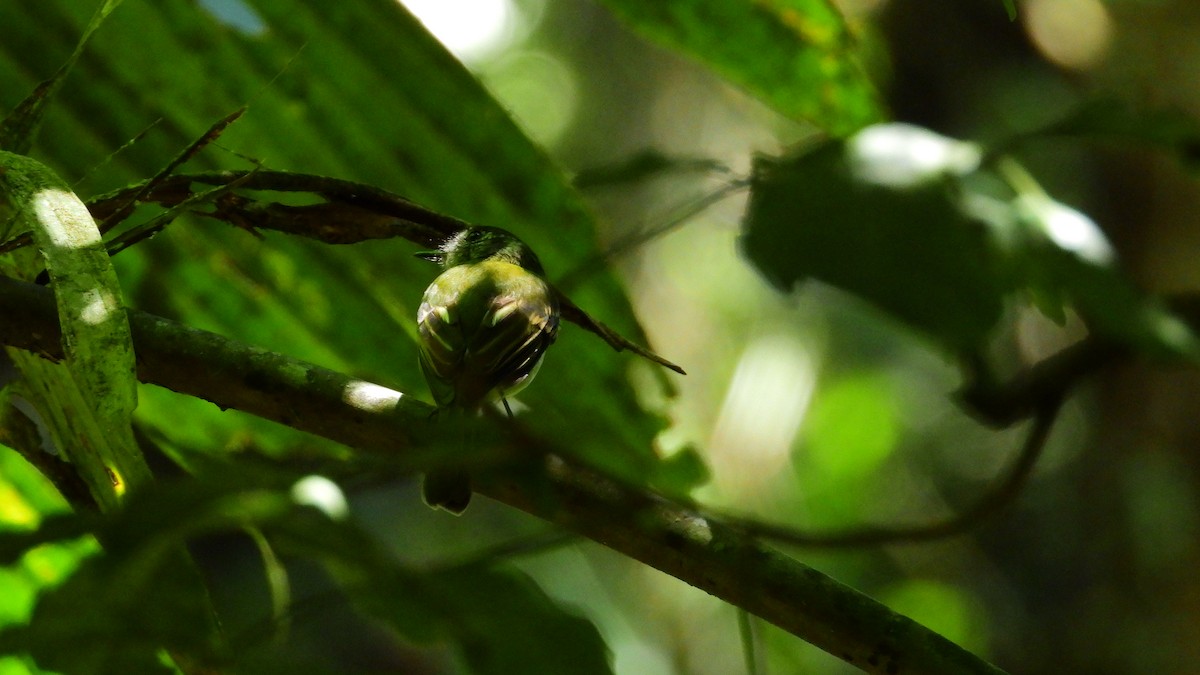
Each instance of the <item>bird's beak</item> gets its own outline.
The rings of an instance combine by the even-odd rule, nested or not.
[[[421,251],[414,253],[414,256],[434,263],[441,264],[444,260],[444,253],[437,250],[431,251]]]

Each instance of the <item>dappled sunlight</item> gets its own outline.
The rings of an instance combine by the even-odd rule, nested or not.
[[[41,522],[41,517],[37,510],[24,499],[20,493],[9,483],[5,481],[0,481],[0,521],[15,528],[34,528]]]
[[[123,497],[127,491],[127,482],[118,469],[110,465],[106,465],[105,468],[113,487],[114,492],[118,498]]]
[[[349,512],[349,507],[344,493],[338,485],[326,477],[314,474],[302,478],[295,483],[291,490],[291,497],[294,502],[299,505],[314,507],[332,519],[337,520],[346,517]]]
[[[904,618],[866,610],[866,595],[1013,672],[1200,672],[1183,636],[1194,632],[1200,491],[1192,473],[1200,379],[1158,365],[1195,362],[1200,346],[1173,293],[1199,294],[1197,203],[1199,25],[1186,0],[986,0],[976,3],[834,0],[830,3],[430,0],[347,3],[199,0],[123,4],[87,49],[51,104],[33,148],[63,180],[24,183],[25,195],[58,184],[21,208],[22,243],[0,255],[13,277],[51,276],[49,287],[29,288],[63,327],[63,365],[22,354],[6,367],[38,407],[14,394],[0,459],[0,519],[21,542],[41,543],[93,527],[92,495],[103,496],[105,551],[90,536],[32,549],[0,576],[0,629],[31,638],[29,663],[68,673],[98,662],[162,665],[161,644],[199,668],[239,662],[285,671],[293,661],[352,672],[453,670],[636,675],[940,670],[918,659],[953,647]],[[566,320],[541,382],[485,419],[436,412],[422,383],[416,311],[438,269],[421,260],[464,223],[501,226],[528,240],[570,304],[687,370],[686,378],[608,346]],[[49,76],[87,17],[77,0],[40,0],[0,14],[0,35],[23,48],[7,54],[6,111]],[[422,506],[420,469],[468,473],[479,498],[461,519]],[[143,494],[136,446],[111,442],[137,429],[185,471],[217,480],[173,480]],[[111,238],[179,216],[174,224],[110,260],[95,223]],[[64,555],[103,553],[57,590]],[[188,536],[206,587],[170,558]],[[1147,357],[1086,378],[1115,352]],[[120,622],[181,607],[168,621]],[[205,125],[249,104],[230,127]],[[139,334],[135,366],[125,306]],[[515,411],[515,424],[474,428]],[[743,622],[732,602],[762,617]]]
[[[564,61],[547,52],[522,49],[507,54],[482,69],[479,75],[492,94],[503,103],[511,115],[534,140],[545,145],[553,144],[561,137],[575,117],[578,98],[578,87],[576,75]]]
[[[57,225],[64,222],[70,222],[70,218],[64,218],[60,210],[63,204],[77,203],[78,199],[72,192],[50,188],[37,192],[33,199],[33,207],[36,218],[43,225],[52,245],[60,248],[81,249],[100,245],[102,240],[99,230],[94,227],[62,227]]]
[[[445,47],[476,73],[480,80],[533,140],[543,145],[553,145],[576,117],[578,96],[577,77],[569,65],[555,54],[546,51],[516,48],[537,24],[544,8],[544,2],[523,2],[519,4],[511,0],[399,0]]]
[[[93,288],[85,292],[86,298],[82,303],[79,315],[79,319],[83,322],[90,325],[98,325],[110,319],[114,313],[120,310],[120,304],[112,294],[105,289]]]
[[[428,30],[450,51],[464,61],[469,62],[491,56],[513,43],[520,16],[511,0],[400,0],[402,4],[417,17]]]
[[[740,358],[715,424],[709,446],[715,484],[733,494],[755,491],[787,466],[792,443],[804,419],[816,382],[816,365],[806,345],[787,335],[772,335],[759,338],[749,344]]]
[[[862,181],[884,186],[898,188],[912,187],[938,178],[944,175],[959,175],[971,172],[978,167],[982,154],[977,145],[946,137],[919,126],[900,123],[888,123],[869,127],[850,139],[847,145],[848,161],[852,171]]]
[[[1088,261],[1100,265],[1107,265],[1113,262],[1115,254],[1103,232],[1093,220],[1080,212],[1044,196],[1035,194],[1027,194],[1018,198],[1018,206],[1032,216],[1054,243]]]
[[[832,383],[824,383],[808,417],[804,432],[805,468],[816,470],[827,484],[837,486],[851,485],[875,473],[895,449],[903,430],[900,424],[900,402],[898,388],[888,373],[865,371],[841,377]]]
[[[360,380],[356,380],[347,384],[343,391],[342,400],[353,407],[370,412],[384,412],[394,409],[404,395],[400,392],[372,383]]]
[[[1165,343],[1174,347],[1182,352],[1196,351],[1198,340],[1197,335],[1189,325],[1178,317],[1166,311],[1157,311],[1151,318],[1151,325],[1157,337]]]

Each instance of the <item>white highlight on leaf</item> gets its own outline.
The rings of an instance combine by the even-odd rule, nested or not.
[[[978,168],[982,153],[977,145],[943,136],[922,127],[901,123],[888,123],[870,126],[852,137],[847,144],[847,159],[851,170],[859,180],[892,188],[907,188],[931,181],[945,175],[959,175],[968,173]]]
[[[403,395],[399,392],[367,381],[356,380],[346,385],[343,393],[342,400],[353,407],[371,412],[384,412],[394,408]]]
[[[314,474],[301,479],[294,484],[291,490],[291,498],[296,504],[313,507],[321,511],[333,520],[339,520],[347,516],[349,512],[348,504],[344,494],[338,485],[326,477]]]
[[[99,288],[87,289],[84,295],[79,313],[79,319],[83,322],[90,325],[98,325],[108,320],[112,313],[118,309],[118,305],[111,293]]]
[[[1084,260],[1099,265],[1110,265],[1116,257],[1113,248],[1098,225],[1086,215],[1061,203],[1041,195],[1029,194],[1018,197],[1017,206],[1035,220],[1054,243],[1064,249],[1072,252]]]
[[[79,201],[72,193],[51,188],[39,192],[34,196],[33,203],[34,212],[39,222],[46,226],[46,232],[53,246],[76,249],[96,246],[101,243],[101,235],[96,227],[69,227],[73,220],[68,217],[61,217],[60,206]],[[65,222],[68,227],[61,227]]]

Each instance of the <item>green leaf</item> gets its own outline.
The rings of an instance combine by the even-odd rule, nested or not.
[[[169,563],[178,561],[169,548],[155,547],[127,556],[95,556],[86,560],[64,584],[41,594],[30,624],[21,631],[25,646],[43,668],[73,674],[125,672],[150,673],[174,673],[160,659],[158,649],[164,645],[194,653],[210,653],[213,648],[207,643],[215,633],[211,615],[205,597],[195,595],[195,574],[186,566]]]
[[[29,652],[41,667],[72,674],[123,672],[177,672],[165,665],[160,649],[168,649],[173,657],[210,665],[229,660],[206,591],[191,560],[183,554],[186,539],[205,533],[236,531],[245,523],[272,522],[288,513],[292,503],[286,493],[246,487],[248,480],[235,474],[225,481],[191,481],[152,485],[135,493],[117,512],[103,516],[65,514],[48,519],[33,532],[0,534],[0,553],[9,559],[43,543],[71,540],[91,531],[105,545],[103,550],[86,558],[64,582],[41,593],[27,625],[9,629],[1,644]]]
[[[604,4],[634,28],[654,40],[693,56],[789,118],[809,121],[837,136],[846,135],[883,117],[876,92],[863,70],[857,43],[839,12],[826,0],[688,0],[669,2],[646,2],[638,0],[602,0]]]
[[[559,607],[524,575],[477,565],[423,572],[402,565],[349,519],[333,520],[320,511],[296,503],[291,486],[296,478],[286,468],[267,468],[238,472],[212,467],[206,477],[156,485],[133,495],[121,511],[98,519],[69,514],[50,519],[34,532],[0,534],[0,551],[10,557],[35,545],[72,538],[90,530],[106,545],[104,551],[87,559],[65,583],[41,595],[29,626],[11,631],[1,642],[29,650],[42,666],[70,673],[112,672],[114,668],[137,668],[121,672],[156,672],[156,646],[168,646],[173,654],[212,664],[243,655],[228,654],[218,638],[188,566],[179,564],[175,553],[183,543],[198,536],[254,528],[281,553],[323,563],[360,605],[415,643],[453,642],[473,673],[610,673],[607,648],[593,624]]]
[[[407,569],[393,561],[350,525],[324,520],[311,515],[276,533],[283,549],[322,559],[359,605],[414,642],[452,641],[472,672],[487,675],[506,675],[513,672],[611,674],[607,646],[591,622],[557,606],[542,590],[521,573],[475,566],[426,572]]]
[[[1071,299],[1076,309],[1084,316],[1093,332],[1120,344],[1128,345],[1151,357],[1200,359],[1200,342],[1192,329],[1160,300],[1147,296],[1113,268],[1091,263],[1055,249],[1043,250],[1044,257],[1038,262],[1050,277],[1050,286]]]
[[[1081,314],[1094,334],[1154,356],[1198,358],[1200,340],[1159,302],[1137,289],[1113,264],[1113,252],[1099,227],[1086,216],[1048,197],[1012,159],[999,161],[996,168],[978,168],[979,152],[975,147],[907,124],[874,125],[844,142],[829,142],[801,155],[758,162],[741,242],[752,263],[778,288],[786,291],[805,279],[814,278],[849,291],[919,331],[953,355],[981,351],[1008,298],[1020,292],[1053,318],[1062,319],[1065,302]],[[998,196],[996,187],[1004,181],[1016,194]]]
[[[24,377],[23,386],[28,398],[47,421],[58,448],[74,462],[100,505],[110,509],[130,485],[148,480],[150,474],[132,436],[132,414],[136,404],[136,380],[130,330],[122,302],[122,292],[97,226],[83,203],[55,173],[39,162],[24,156],[0,151],[0,198],[15,215],[17,231],[31,231],[54,290],[62,334],[65,368],[35,361],[31,355],[13,356]],[[0,272],[32,277],[36,270],[27,257],[24,265],[8,260],[0,261]]]
[[[75,539],[92,533],[97,525],[93,520],[73,514],[62,514],[45,519],[38,528],[28,531],[8,531],[0,532],[0,565],[12,565],[31,550],[44,544]]]
[[[939,581],[918,579],[911,579],[884,590],[883,597],[888,606],[905,615],[919,621],[933,630],[958,644],[974,649],[982,649],[986,643],[983,620],[978,611],[979,604],[962,589]]]
[[[83,59],[91,76],[71,75],[41,137],[38,156],[78,183],[78,192],[98,194],[152,175],[215,121],[249,101],[249,111],[220,138],[220,146],[262,161],[270,168],[306,171],[375,184],[462,219],[509,228],[533,246],[553,279],[599,254],[591,215],[562,175],[524,135],[472,76],[395,2],[332,3],[252,0],[264,30],[224,23],[197,3],[126,3],[96,35]],[[248,342],[420,394],[425,388],[417,366],[413,327],[421,293],[438,271],[410,256],[416,247],[397,240],[334,248],[270,233],[262,240],[209,221],[185,219],[114,259],[130,303]],[[329,550],[370,595],[402,603],[413,588],[429,587],[429,598],[410,608],[404,634],[420,636],[422,622],[448,602],[459,608],[435,622],[445,640],[471,641],[469,663],[577,663],[593,671],[606,661],[594,627],[552,606],[525,581],[504,574],[496,580],[498,599],[524,608],[549,639],[593,648],[582,656],[575,647],[560,652],[544,641],[503,644],[488,635],[507,636],[521,627],[496,623],[521,621],[492,596],[454,597],[453,582],[401,567],[382,554],[355,558],[371,542],[350,526],[339,524],[309,552]],[[567,325],[535,382],[521,397],[533,412],[523,420],[534,433],[631,479],[645,480],[656,461],[650,449],[663,422],[640,407],[625,376],[630,357]],[[103,579],[118,573],[122,562],[154,567],[151,549],[205,528],[232,527],[230,520],[181,492],[174,503],[162,494],[130,506],[125,526],[104,529],[111,560],[80,574],[78,608],[119,619],[128,605],[104,606]],[[245,444],[268,453],[313,448],[319,444],[294,432],[155,389],[142,388],[138,416],[173,447],[221,455]],[[73,0],[0,4],[0,40],[50,45],[49,37],[82,29],[87,20]],[[571,293],[577,305],[632,339],[643,339],[623,291],[611,274],[598,274]],[[9,106],[36,83],[38,64],[62,62],[51,49],[26,64],[0,53],[0,105]],[[211,146],[185,169],[246,168],[244,160]],[[146,582],[166,595],[144,601],[185,607],[196,595],[175,592],[170,579],[148,574]],[[280,551],[287,517],[262,512],[250,519]],[[160,117],[164,121],[112,159],[111,154]],[[201,625],[196,640],[181,647],[206,651]],[[175,639],[165,627],[147,641]],[[134,647],[111,635],[113,651]],[[275,505],[278,487],[259,493]],[[39,643],[47,648],[62,633],[50,633]],[[61,611],[48,599],[44,619]],[[245,471],[240,461],[228,473]]]
[[[78,60],[90,38],[114,9],[120,4],[122,0],[103,0],[77,42],[74,50],[69,57],[50,78],[41,83],[17,106],[0,123],[0,149],[23,154],[27,153],[33,144],[49,104],[69,72]],[[0,232],[0,241],[6,239]],[[0,217],[4,213],[0,209]]]
[[[151,175],[220,118],[249,102],[249,111],[221,136],[220,146],[264,161],[269,168],[305,171],[378,185],[452,216],[512,230],[535,249],[552,280],[599,256],[592,216],[559,170],[533,145],[477,81],[397,3],[387,0],[346,3],[302,3],[289,0],[255,0],[249,3],[266,28],[256,32],[223,23],[196,3],[125,3],[93,38],[83,62],[109,76],[84,80],[72,76],[65,85],[74,95],[59,102],[66,115],[38,149],[48,162],[70,176],[82,175],[157,119],[164,121],[81,183],[79,192],[105,192]],[[421,396],[427,388],[417,366],[414,325],[421,294],[438,269],[411,257],[417,247],[397,240],[337,248],[270,233],[261,240],[211,221],[185,219],[114,259],[129,303],[255,345],[348,372]],[[616,353],[599,339],[568,324],[547,356],[538,380],[520,395],[538,435],[632,481],[644,479],[657,461],[650,449],[663,421],[640,407],[626,376],[631,355]],[[142,389],[137,417],[179,446],[220,452],[237,437],[271,453],[314,443],[284,429],[152,388]],[[622,288],[611,274],[600,273],[570,292],[577,305],[634,341],[645,342]],[[0,2],[0,40],[63,31],[63,16],[85,25],[74,0],[46,0],[17,10]],[[211,146],[187,168],[247,168],[239,158]],[[0,58],[0,78],[11,68],[16,79],[30,70]],[[11,102],[12,89],[0,87],[0,106]],[[579,420],[588,420],[589,433],[580,433]]]
[[[157,547],[122,556],[96,555],[86,558],[66,581],[40,593],[27,624],[9,627],[0,641],[5,653],[29,652],[42,668],[68,673],[153,672],[177,672],[163,665],[158,650],[166,645],[181,654],[198,655],[210,662],[218,660],[215,626],[207,598],[198,588],[194,568],[172,548]]]
[[[895,386],[885,375],[871,373],[862,373],[843,377],[823,387],[806,419],[804,428],[805,452],[816,468],[835,484],[845,484],[873,472],[890,455],[900,436]]]
[[[756,168],[752,196],[745,219],[742,247],[753,263],[780,290],[787,291],[805,279],[814,278],[854,293],[922,332],[953,353],[978,348],[1000,317],[1005,286],[1000,271],[1001,263],[984,228],[961,212],[940,180],[899,187],[862,180],[853,173],[845,143],[831,142],[803,155],[775,160],[761,160]]]
[[[433,573],[425,582],[439,593],[442,611],[452,623],[466,661],[474,672],[483,675],[507,675],[515,672],[552,674],[569,672],[584,675],[601,675],[612,673],[607,648],[595,627],[587,620],[560,608],[528,578],[518,573],[495,570],[466,569]]]
[[[1017,9],[1015,0],[1002,0],[1008,17],[1010,21],[1015,21],[1017,18]]]
[[[39,592],[59,584],[75,570],[82,559],[94,553],[97,547],[90,537],[68,542],[88,532],[75,516],[61,516],[67,508],[62,498],[48,481],[15,452],[0,446],[0,566],[0,626],[19,633],[19,627],[29,622]],[[27,657],[13,657],[8,659],[0,658],[0,672],[33,672],[32,663],[15,671],[5,670],[5,666],[26,661]],[[3,649],[4,638],[0,638],[0,652],[24,653],[26,644],[21,640],[10,649]]]
[[[651,482],[654,488],[667,495],[685,495],[696,486],[705,484],[710,479],[711,474],[702,454],[698,448],[689,446],[680,449],[667,457],[659,467]]]

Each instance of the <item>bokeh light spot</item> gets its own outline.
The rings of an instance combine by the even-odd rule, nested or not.
[[[900,436],[894,384],[883,374],[870,373],[845,377],[822,389],[816,399],[805,429],[806,451],[815,466],[832,480],[843,480],[858,478],[874,470],[891,452]]]
[[[1101,0],[1028,0],[1022,4],[1024,21],[1031,40],[1046,58],[1063,67],[1078,70],[1086,69],[1099,63],[1106,55],[1112,40],[1113,28],[1111,16]]]
[[[507,55],[480,73],[480,77],[496,99],[504,106],[532,139],[543,145],[553,144],[568,127],[574,117],[578,95],[575,75],[563,61],[541,51],[521,50]]]
[[[739,361],[715,425],[710,445],[710,457],[716,483],[733,491],[752,491],[786,465],[790,448],[804,418],[816,381],[814,359],[804,344],[787,335],[773,335],[757,339],[748,346]]]
[[[402,0],[402,4],[450,51],[465,62],[479,60],[494,54],[510,44],[515,33],[516,16],[511,0]]]

